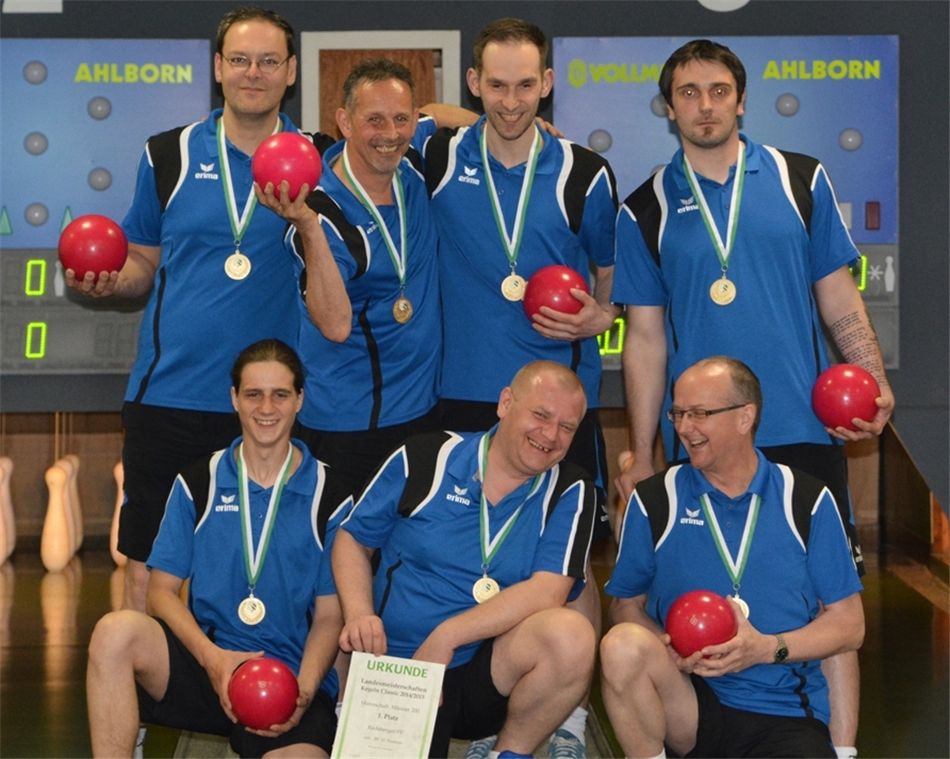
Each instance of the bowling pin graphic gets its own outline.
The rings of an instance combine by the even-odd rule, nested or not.
[[[117,567],[125,567],[127,563],[127,557],[118,550],[118,537],[120,514],[125,498],[124,489],[124,470],[121,460],[114,465],[113,474],[116,485],[116,497],[110,532],[110,538],[109,545],[112,558]]]
[[[68,502],[71,518],[71,523],[73,530],[73,553],[77,552],[81,547],[84,537],[84,528],[81,504],[78,487],[78,474],[80,466],[80,458],[74,454],[65,454],[61,464],[69,475]]]
[[[61,264],[58,260],[55,265],[55,271],[53,280],[54,290],[54,295],[57,297],[63,297],[65,290],[65,278],[63,269]]]
[[[896,283],[896,273],[894,267],[894,257],[889,255],[885,257],[886,266],[885,267],[884,278],[885,290],[888,294],[894,292]]]
[[[48,491],[48,503],[41,536],[41,560],[45,568],[51,572],[58,572],[65,568],[73,554],[73,537],[69,523],[68,502],[69,475],[57,462],[46,470],[45,479]]]
[[[10,481],[14,466],[12,460],[7,457],[0,457],[0,566],[6,561],[12,553],[15,547],[16,537],[16,527],[11,495],[11,488]]]

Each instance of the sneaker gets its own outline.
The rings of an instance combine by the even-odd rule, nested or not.
[[[557,729],[551,738],[549,744],[549,756],[553,759],[586,759],[586,748],[585,743],[571,733],[562,729]]]
[[[471,741],[465,754],[465,759],[487,759],[490,753],[493,749],[497,740],[497,735],[492,735],[484,738]]]

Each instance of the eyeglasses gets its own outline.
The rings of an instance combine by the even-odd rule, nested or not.
[[[255,63],[260,72],[266,75],[274,74],[281,66],[289,60],[289,56],[283,60],[278,60],[271,57],[266,57],[255,61],[245,56],[239,55],[236,55],[223,58],[231,67],[240,70],[247,70]]]
[[[666,415],[670,422],[675,424],[680,422],[685,418],[697,421],[704,420],[711,416],[740,408],[749,404],[737,404],[731,406],[714,409],[695,408],[687,409],[681,409],[673,407],[666,411]]]

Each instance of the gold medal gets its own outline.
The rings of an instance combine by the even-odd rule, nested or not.
[[[485,575],[475,582],[472,590],[473,596],[477,603],[482,603],[497,595],[500,591],[500,585],[493,579]]]
[[[737,592],[731,599],[740,607],[740,611],[747,620],[749,618],[750,610],[749,606],[745,600],[739,597]]]
[[[723,276],[712,284],[709,290],[709,294],[712,301],[718,305],[723,306],[730,304],[736,298],[737,292],[735,284],[730,280]]]
[[[251,260],[237,249],[225,260],[224,270],[228,277],[234,280],[239,281],[244,279],[250,274],[251,268]]]
[[[501,292],[506,299],[513,302],[517,302],[523,300],[526,283],[524,278],[519,275],[512,273],[503,280],[501,286]]]
[[[266,609],[264,603],[259,599],[252,595],[241,601],[238,607],[238,616],[243,623],[251,626],[259,624],[264,618],[266,614]]]
[[[403,324],[407,323],[413,315],[413,307],[411,301],[404,296],[400,296],[395,302],[392,309],[393,316],[396,322]]]

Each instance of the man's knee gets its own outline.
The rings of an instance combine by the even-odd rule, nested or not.
[[[542,611],[530,616],[515,628],[496,640],[494,648],[492,667],[493,678],[502,692],[507,692],[507,686],[512,685],[530,672],[549,671],[565,682],[577,682],[589,679],[592,674],[596,649],[596,636],[590,623],[581,613],[564,607]]]
[[[658,656],[667,656],[663,645],[657,636],[641,625],[627,623],[614,626],[602,639],[600,645],[601,670],[604,679],[608,684],[626,680],[645,672],[648,664]]]
[[[146,645],[144,638],[146,625],[153,622],[150,618],[139,612],[128,610],[121,610],[108,613],[100,619],[93,630],[88,649],[90,665],[98,665],[128,661],[132,663],[137,646]]]

